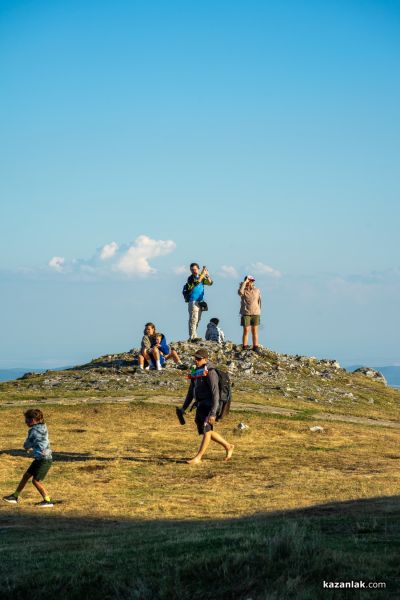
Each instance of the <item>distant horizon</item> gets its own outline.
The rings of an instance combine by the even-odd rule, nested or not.
[[[109,354],[118,354],[123,352],[127,352],[129,349],[106,353],[101,353],[74,360],[59,360],[55,359],[51,360],[38,361],[34,363],[28,362],[23,363],[16,360],[4,361],[0,362],[0,370],[4,371],[8,370],[31,369],[52,370],[50,369],[68,368],[77,365],[84,364],[95,358]],[[374,368],[383,367],[400,367],[400,363],[397,359],[392,361],[389,359],[384,360],[380,359],[347,359],[343,360],[337,356],[328,356],[308,355],[302,354],[302,356],[314,356],[320,360],[322,359],[337,360],[342,367],[346,368],[360,365]],[[286,354],[281,351],[280,354]],[[273,351],[276,350],[269,348]]]

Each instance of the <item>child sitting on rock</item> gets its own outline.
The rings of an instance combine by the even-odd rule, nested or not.
[[[154,369],[161,370],[164,363],[171,357],[175,363],[178,369],[186,369],[187,365],[183,365],[176,351],[167,344],[166,338],[164,334],[157,332],[155,335],[155,342],[152,346],[148,352],[150,356],[151,363],[148,367]]]
[[[219,318],[212,318],[208,324],[205,336],[206,341],[212,341],[216,342],[220,344],[225,341],[224,333],[221,328],[218,327],[219,322]]]

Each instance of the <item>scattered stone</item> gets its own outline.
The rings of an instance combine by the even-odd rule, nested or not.
[[[325,369],[325,370],[320,373],[320,375],[322,378],[329,379],[333,379],[333,377],[332,373],[328,370]]]
[[[249,426],[243,422],[241,422],[236,426],[236,430],[237,429],[241,431],[250,429],[249,428]]]
[[[313,426],[308,429],[312,432],[315,433],[319,432],[320,433],[324,432],[324,428],[320,426]]]

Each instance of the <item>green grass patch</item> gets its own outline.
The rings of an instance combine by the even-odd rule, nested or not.
[[[337,598],[337,591],[323,589],[323,581],[347,581],[386,582],[386,590],[341,590],[339,598],[396,598],[399,592],[398,559],[400,528],[398,499],[387,499],[387,505],[376,506],[374,501],[351,505],[349,515],[342,516],[342,511],[349,511],[348,504],[331,506],[329,516],[318,516],[309,511],[242,519],[233,521],[166,522],[94,521],[53,518],[49,515],[38,518],[20,518],[18,526],[1,530],[0,594],[2,598],[17,600],[63,597],[69,600],[101,600],[124,599],[147,600],[239,600],[249,598],[255,600]]]

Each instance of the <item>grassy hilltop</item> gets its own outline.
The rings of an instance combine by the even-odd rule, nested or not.
[[[175,420],[174,407],[183,400],[187,387],[186,375],[171,366],[160,373],[137,374],[132,353],[106,356],[69,370],[29,376],[17,381],[0,384],[1,448],[0,478],[2,495],[11,492],[29,462],[20,449],[27,430],[20,415],[27,406],[42,406],[49,427],[55,461],[46,482],[57,503],[52,511],[38,513],[34,503],[40,499],[30,485],[17,508],[1,504],[0,521],[2,559],[0,563],[0,598],[53,597],[100,599],[206,598],[211,599],[352,598],[399,597],[398,559],[400,532],[399,412],[400,392],[362,375],[346,373],[336,362],[280,355],[265,350],[260,357],[227,343],[221,350],[211,345],[214,363],[231,371],[234,387],[234,411],[217,429],[236,446],[232,463],[225,463],[220,448],[212,445],[201,466],[189,466],[184,461],[195,454],[199,441],[190,416],[184,428]],[[324,590],[322,581],[386,582],[386,590]],[[189,359],[193,348],[181,342],[175,345],[184,359]],[[236,426],[243,421],[249,428],[241,432]]]

